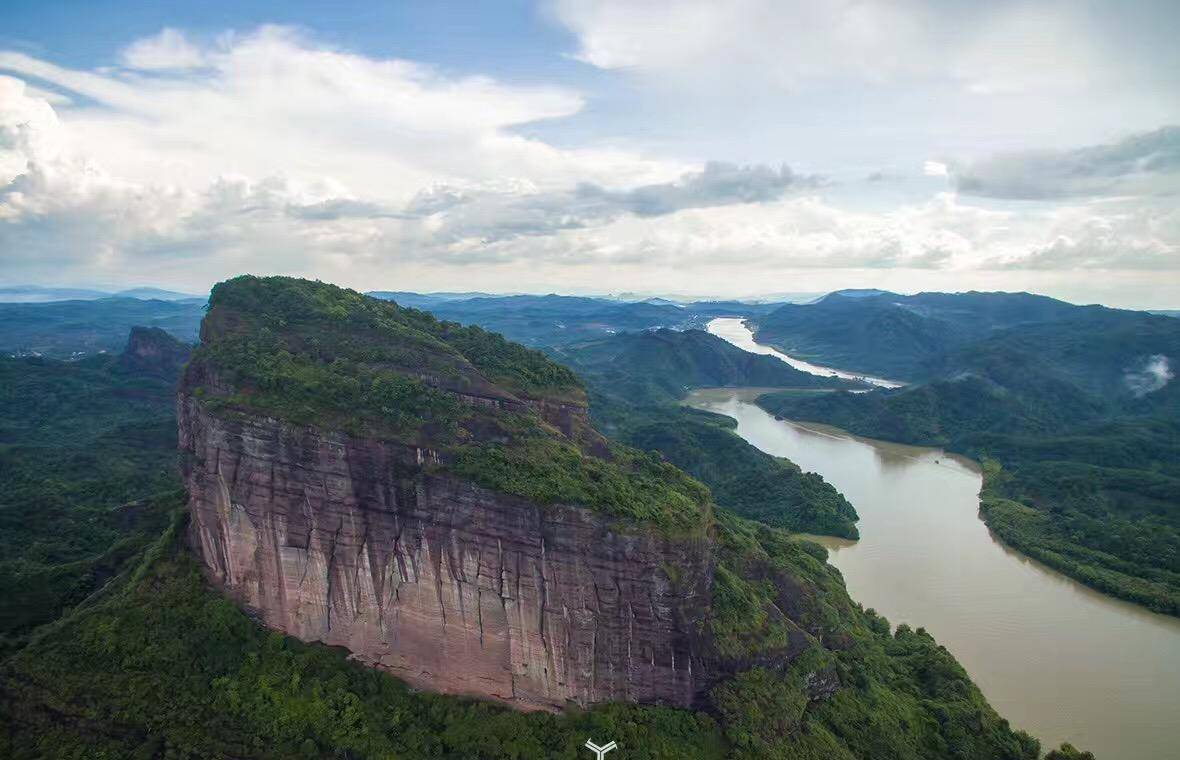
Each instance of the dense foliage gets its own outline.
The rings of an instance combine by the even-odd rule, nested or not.
[[[35,626],[53,619],[64,609],[81,601],[124,567],[161,527],[166,511],[182,501],[175,469],[174,380],[128,370],[116,355],[69,362],[38,358],[0,359],[0,507],[0,642],[16,643]]]
[[[474,382],[466,368],[474,366],[485,379],[525,396],[580,397],[581,385],[574,373],[537,353],[480,328],[439,321],[429,313],[406,308],[328,284],[292,278],[243,276],[215,285],[210,296],[205,338],[214,349],[230,337],[267,329],[274,340],[294,356],[329,365],[338,360],[368,365],[376,371],[390,369],[441,376],[459,383]],[[273,345],[263,350],[217,358],[237,363],[226,364],[223,368],[240,373],[246,382],[257,368],[255,360],[265,362],[272,354]]]
[[[448,470],[494,490],[521,496],[535,503],[589,505],[609,515],[661,526],[665,530],[678,533],[702,533],[708,524],[711,500],[709,490],[674,466],[636,449],[618,445],[611,447],[611,459],[588,456],[570,443],[552,437],[530,436],[513,445],[476,445],[461,447]]]
[[[857,387],[857,383],[805,374],[774,358],[747,353],[722,339],[698,330],[683,331],[653,330],[575,344],[553,351],[554,357],[571,365],[592,389],[592,411],[597,426],[618,442],[656,453],[711,488],[716,503],[741,515],[793,530],[855,538],[857,513],[838,491],[816,474],[803,472],[790,461],[765,454],[734,433],[731,419],[679,406],[691,388],[720,386],[816,388]]]

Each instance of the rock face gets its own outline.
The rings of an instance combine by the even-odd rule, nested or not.
[[[417,687],[508,701],[523,709],[556,709],[571,701],[581,704],[619,700],[687,706],[700,705],[713,678],[709,643],[701,635],[713,578],[710,539],[674,540],[641,525],[626,526],[585,508],[537,504],[484,489],[432,468],[440,455],[431,449],[296,426],[261,415],[217,415],[204,400],[182,388],[179,403],[180,444],[192,515],[190,537],[213,581],[266,625],[306,640],[347,647],[357,659],[382,667]],[[562,418],[585,411],[561,408]]]

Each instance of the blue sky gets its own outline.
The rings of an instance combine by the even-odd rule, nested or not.
[[[0,10],[0,278],[7,283],[161,285],[193,290],[242,271],[295,273],[367,288],[587,292],[635,291],[736,296],[854,286],[915,290],[1006,289],[1132,306],[1180,304],[1180,67],[1178,5],[1160,0],[1047,2],[1033,0],[876,2],[579,0],[480,3],[10,2]]]
[[[51,3],[35,0],[13,0],[5,3],[3,41],[34,54],[52,54],[56,62],[81,68],[117,64],[119,51],[134,40],[156,34],[163,27],[181,28],[197,37],[213,37],[229,29],[246,29],[265,24],[293,25],[314,31],[321,40],[370,56],[396,56],[429,61],[457,72],[485,72],[500,76],[525,78],[542,66],[550,73],[563,52],[573,47],[577,38],[550,20],[534,3],[503,0],[498,2],[396,3],[352,2],[329,3],[300,0],[277,2],[238,2],[218,0],[196,3],[165,3],[149,1],[77,0]],[[564,68],[575,73],[580,68],[571,63]]]

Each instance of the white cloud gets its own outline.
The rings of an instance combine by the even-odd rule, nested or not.
[[[672,3],[649,0],[559,0],[553,5],[556,16],[578,35],[581,47],[576,57],[599,68],[650,71],[670,75],[698,76],[703,70],[719,74],[734,70],[758,72],[779,84],[793,86],[812,79],[830,79],[847,75],[876,79],[911,67],[912,61],[899,57],[895,51],[908,48],[917,52],[924,18],[919,4],[911,2],[827,2],[748,0],[719,3],[700,0]]]
[[[923,165],[923,175],[933,177],[945,177],[949,175],[948,166],[944,163],[931,160],[926,160]]]
[[[178,70],[198,68],[206,64],[206,55],[198,46],[190,42],[182,32],[171,28],[165,28],[156,36],[138,40],[123,51],[122,58],[124,65],[132,69],[151,70]]]
[[[1163,355],[1152,355],[1140,361],[1138,366],[1125,372],[1124,377],[1125,383],[1135,396],[1140,397],[1156,391],[1164,387],[1175,376],[1168,357]]]
[[[394,285],[393,277],[414,275],[404,288],[449,287],[472,276],[516,290],[544,275],[550,289],[592,270],[597,287],[698,278],[700,291],[747,281],[746,289],[783,290],[787,272],[909,272],[917,281],[947,273],[951,287],[964,284],[962,276],[1021,278],[1037,272],[1106,269],[1126,271],[1179,271],[1180,213],[1163,202],[1131,203],[1121,199],[1050,207],[980,206],[950,192],[872,212],[846,209],[832,202],[828,187],[779,167],[707,164],[658,158],[612,147],[560,148],[513,132],[518,125],[575,114],[583,105],[581,94],[557,87],[517,86],[482,77],[447,77],[412,61],[375,59],[327,47],[285,29],[267,28],[201,46],[169,31],[127,48],[124,68],[101,72],[72,70],[20,54],[0,52],[0,67],[65,93],[53,99],[13,77],[0,77],[0,251],[6,279],[120,280],[200,287],[241,271],[275,271],[318,276],[364,287]]]
[[[1001,3],[953,3],[940,0],[732,0],[723,4],[706,0],[552,0],[552,14],[578,37],[577,58],[599,68],[628,70],[672,78],[689,78],[757,88],[761,82],[791,88],[845,79],[879,83],[901,80],[949,81],[976,95],[1076,90],[1111,83],[1112,79],[1168,52],[1150,48],[1169,44],[1156,27],[1176,21],[1176,14],[1163,5],[1146,12],[1127,13],[1126,4],[1100,0],[1083,9],[1079,4],[1034,2],[1029,0]],[[1140,46],[1129,49],[1122,43],[1137,41]]]
[[[562,150],[511,133],[514,126],[573,114],[582,107],[582,96],[563,88],[505,85],[483,76],[449,78],[412,61],[370,58],[321,46],[286,28],[265,27],[247,35],[225,35],[216,44],[196,50],[204,66],[157,77],[130,70],[99,73],[69,70],[17,53],[0,53],[0,69],[40,79],[89,102],[59,111],[81,153],[101,157],[104,167],[114,175],[144,183],[168,183],[198,189],[228,172],[254,177],[282,174],[301,179],[331,177],[356,193],[387,198],[406,198],[430,181],[522,176],[539,183],[565,183],[585,178],[609,184],[668,178],[686,167],[646,160],[628,152],[608,149]]]

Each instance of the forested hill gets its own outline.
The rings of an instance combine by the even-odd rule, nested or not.
[[[577,343],[552,351],[554,357],[568,364],[591,383],[610,388],[611,395],[639,404],[678,401],[688,389],[706,387],[768,387],[830,389],[835,388],[855,389],[869,387],[862,383],[804,373],[773,357],[747,352],[722,339],[701,330],[683,330],[657,329],[623,334],[597,340]]]
[[[857,395],[840,393],[804,398],[782,394],[765,395],[758,403],[779,416],[830,423],[863,435],[911,443],[940,445],[989,461],[982,513],[992,529],[1010,544],[1096,588],[1174,615],[1180,612],[1180,394],[1174,376],[1180,353],[1180,320],[1137,312],[1086,308],[1069,319],[1001,330],[938,358],[938,378],[916,386]]]
[[[944,356],[994,332],[1019,326],[1077,318],[1089,313],[1116,311],[1097,306],[1078,306],[1043,296],[1021,293],[923,293],[907,296],[886,292],[837,291],[811,304],[787,304],[766,315],[755,319],[757,339],[795,356],[827,366],[912,381],[938,376]]]

